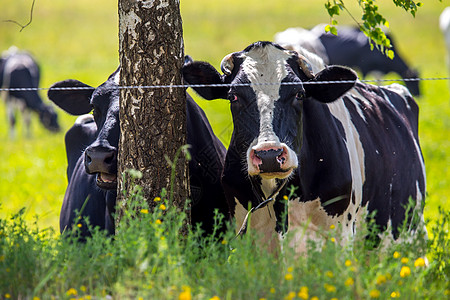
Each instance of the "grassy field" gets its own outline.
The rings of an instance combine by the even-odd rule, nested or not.
[[[12,45],[31,51],[41,64],[42,74],[41,87],[47,87],[60,79],[75,78],[94,86],[101,84],[118,65],[118,28],[117,5],[116,1],[98,0],[92,8],[92,1],[82,0],[69,2],[60,0],[41,0],[36,2],[31,25],[20,32],[18,26],[9,22],[0,22],[0,51]],[[185,51],[196,59],[212,62],[217,68],[224,55],[240,50],[256,40],[271,40],[275,33],[294,26],[306,27],[330,21],[321,1],[283,0],[278,1],[238,0],[217,0],[213,1],[183,0],[181,6],[184,28]],[[59,211],[66,186],[65,168],[66,164],[63,140],[64,133],[75,119],[58,110],[63,132],[56,134],[46,132],[35,117],[33,121],[33,138],[26,139],[20,125],[16,139],[9,139],[4,105],[0,105],[0,153],[2,160],[0,167],[0,216],[4,217],[26,206],[26,219],[31,219],[37,213],[41,225],[57,227]],[[439,205],[447,207],[450,188],[450,140],[450,110],[449,81],[425,81],[420,84],[424,95],[418,99],[420,107],[420,136],[427,169],[428,195],[425,216],[433,219]],[[438,16],[446,5],[438,1],[428,1],[419,11],[416,18],[393,6],[391,0],[380,1],[381,11],[389,21],[391,30],[397,42],[400,51],[413,66],[418,68],[422,77],[447,77],[443,39],[438,28]],[[196,98],[197,102],[204,108],[216,133],[226,145],[231,135],[232,126],[227,102],[218,100],[209,102]],[[3,0],[0,21],[11,19],[24,24],[28,21],[31,1],[19,1]],[[338,19],[341,24],[351,24],[353,19],[344,14]],[[359,8],[351,6],[349,11],[359,19]],[[47,92],[41,91],[43,98]]]
[[[109,295],[116,299],[278,299],[390,299],[444,299],[450,295],[449,241],[448,234],[450,215],[448,211],[450,186],[450,98],[448,81],[424,81],[421,85],[423,96],[417,99],[420,107],[420,137],[427,170],[428,192],[425,217],[434,221],[428,225],[432,237],[427,246],[420,237],[408,244],[399,244],[382,251],[364,251],[363,232],[357,237],[352,249],[342,249],[333,242],[335,231],[331,231],[321,252],[312,251],[305,257],[298,258],[286,247],[283,256],[268,255],[263,251],[255,251],[253,235],[234,240],[232,231],[220,238],[221,243],[210,243],[193,233],[182,239],[178,234],[182,215],[170,210],[164,217],[161,211],[139,213],[141,218],[124,221],[113,241],[97,233],[85,244],[78,244],[69,239],[58,239],[52,230],[41,230],[47,227],[57,229],[60,208],[67,183],[64,133],[76,119],[58,110],[63,132],[52,134],[44,130],[35,116],[32,123],[33,137],[26,138],[20,122],[16,139],[9,139],[4,105],[0,105],[0,213],[0,299],[49,299],[54,296],[60,299],[102,299]],[[94,86],[101,84],[118,66],[118,32],[117,2],[109,0],[86,1],[36,0],[32,24],[21,32],[16,24],[1,21],[12,19],[26,24],[32,0],[0,0],[0,51],[14,45],[32,52],[41,65],[43,88],[63,79],[74,78]],[[298,0],[263,1],[259,0],[180,0],[184,31],[185,51],[195,59],[208,61],[217,67],[225,54],[241,50],[254,41],[271,39],[276,32],[295,26],[309,27],[329,20],[322,1]],[[388,20],[400,51],[413,66],[418,68],[422,77],[447,77],[443,39],[438,28],[438,16],[446,5],[436,0],[427,1],[415,18],[393,6],[392,0],[380,0],[381,11]],[[229,142],[232,126],[227,102],[218,100],[209,102],[195,98],[206,112],[215,132],[225,144]],[[352,17],[343,14],[338,20],[342,24],[352,23]],[[431,265],[424,269],[422,258],[426,249]],[[357,20],[360,14],[358,7],[351,6],[350,11]],[[438,206],[443,206],[447,213],[438,214]],[[36,214],[38,218],[36,226],[32,222]]]

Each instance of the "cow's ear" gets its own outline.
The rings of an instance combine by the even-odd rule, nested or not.
[[[182,69],[184,79],[188,84],[193,85],[197,85],[204,84],[208,85],[213,84],[223,84],[224,82],[223,78],[215,68],[210,64],[206,62],[195,61],[190,63],[185,64]],[[219,99],[219,98],[226,99],[228,92],[228,87],[193,87],[194,90],[202,97],[208,100]]]
[[[305,83],[304,86],[306,93],[306,97],[311,97],[321,102],[325,103],[329,103],[335,101],[349,90],[355,85],[357,79],[357,75],[354,71],[349,68],[344,67],[340,66],[329,66],[324,69],[315,75],[314,78],[310,80],[311,84]],[[333,83],[329,83],[336,81],[342,81],[344,82]],[[325,82],[322,84],[318,83],[320,82]]]
[[[76,80],[69,79],[67,80],[61,81],[53,84],[50,88],[48,92],[48,98],[53,102],[59,107],[70,114],[75,115],[82,115],[90,112],[92,108],[90,104],[90,100],[91,96],[95,89],[95,88]],[[69,89],[71,88],[83,88],[81,89]]]

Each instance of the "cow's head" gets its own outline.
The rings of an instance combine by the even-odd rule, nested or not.
[[[233,139],[230,148],[234,148],[245,162],[248,175],[269,179],[274,178],[283,179],[288,178],[299,164],[297,156],[301,146],[301,132],[302,103],[307,97],[323,103],[329,103],[337,99],[354,86],[357,76],[351,69],[337,66],[330,66],[313,75],[312,69],[308,60],[296,52],[287,50],[275,44],[268,42],[258,42],[251,45],[244,50],[227,55],[222,61],[221,65],[222,75],[210,64],[203,62],[195,62],[187,64],[183,68],[184,79],[190,84],[231,84],[225,87],[203,87],[193,88],[205,99],[229,98],[234,125]],[[337,81],[339,80],[352,81],[349,83],[319,84],[324,81]]]
[[[77,80],[65,80],[53,84],[48,93],[48,98],[65,111],[73,115],[81,115],[93,111],[93,115],[98,129],[96,140],[84,150],[84,160],[86,172],[90,174],[97,174],[97,185],[103,189],[116,189],[117,185],[117,151],[120,131],[119,124],[119,90],[117,89],[119,77],[119,70],[118,70],[110,76],[107,81],[98,87],[94,88]],[[83,89],[60,89],[63,88],[71,88],[78,87]]]
[[[60,131],[60,127],[58,121],[58,117],[53,107],[49,105],[43,104],[41,109],[39,111],[39,117],[41,122],[44,126],[47,129],[53,132],[58,132]]]

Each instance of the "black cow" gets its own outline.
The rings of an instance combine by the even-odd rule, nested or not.
[[[52,106],[45,104],[42,100],[37,90],[23,91],[9,91],[7,90],[2,92],[7,108],[10,125],[10,135],[13,136],[16,122],[15,110],[17,106],[22,112],[25,121],[27,134],[30,135],[30,111],[38,112],[41,123],[49,130],[55,132],[59,131],[60,127],[57,120],[57,115]],[[16,48],[12,48],[4,54],[0,60],[0,86],[5,89],[14,88],[38,88],[40,79],[40,71],[37,63],[29,53],[18,51]]]
[[[273,248],[278,242],[273,233],[281,233],[287,228],[295,234],[292,245],[297,251],[304,251],[307,239],[320,238],[320,232],[338,224],[342,225],[341,243],[353,235],[357,224],[367,211],[371,213],[376,211],[375,222],[384,229],[389,228],[394,238],[398,238],[400,226],[405,219],[405,209],[410,197],[417,202],[417,212],[421,212],[420,204],[425,194],[425,177],[424,164],[417,136],[418,118],[418,107],[406,88],[396,84],[389,87],[379,87],[358,82],[355,72],[345,67],[335,66],[322,66],[323,70],[313,75],[308,59],[294,51],[290,51],[270,42],[258,42],[248,46],[245,50],[227,55],[221,62],[222,75],[212,66],[205,62],[194,62],[183,66],[184,79],[191,84],[230,84],[230,87],[203,87],[194,89],[206,99],[227,98],[230,102],[234,128],[226,159],[222,181],[232,213],[235,217],[239,229],[250,206],[255,207],[267,199],[275,199],[251,214],[251,226],[264,234],[263,242]],[[297,187],[296,198],[288,202],[287,209],[282,197],[289,194],[287,189],[291,186]],[[343,79],[346,83],[319,83]],[[282,222],[284,211],[288,211],[286,223]]]
[[[120,132],[119,123],[119,91],[117,87],[120,74],[118,70],[109,77],[107,81],[95,89],[62,90],[58,88],[71,87],[89,88],[90,86],[76,80],[67,80],[55,83],[48,92],[48,98],[64,110],[73,115],[81,115],[89,112],[93,109],[93,115],[81,116],[66,135],[66,148],[68,160],[68,187],[65,195],[60,217],[60,226],[61,232],[75,223],[75,210],[80,211],[87,198],[88,200],[81,216],[89,216],[91,224],[107,230],[111,235],[114,231],[114,223],[112,217],[116,200],[117,186],[117,150]],[[202,223],[202,229],[207,233],[212,233],[215,210],[228,217],[229,211],[220,181],[220,177],[223,167],[226,149],[214,134],[204,113],[188,94],[187,96],[187,143],[191,145],[190,152],[193,158],[189,163],[189,170],[192,199],[192,206],[191,215],[193,223]],[[90,234],[85,230],[82,235],[86,236]]]
[[[418,72],[410,67],[402,57],[395,46],[392,35],[386,34],[390,40],[392,46],[391,50],[396,54],[392,60],[376,48],[372,50],[369,39],[358,28],[349,26],[338,26],[338,36],[324,32],[324,25],[317,25],[306,35],[298,28],[294,29],[290,28],[283,32],[277,34],[275,41],[286,47],[289,40],[311,51],[311,44],[314,47],[313,52],[320,56],[327,64],[336,65],[343,65],[360,70],[364,78],[370,73],[385,75],[391,72],[396,73],[404,79],[412,79],[420,77]],[[413,95],[420,96],[419,81],[405,81],[405,85]]]

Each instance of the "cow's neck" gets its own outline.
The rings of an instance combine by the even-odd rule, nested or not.
[[[261,181],[261,189],[264,195],[265,199],[268,199],[269,197],[273,197],[277,196],[275,194],[280,190],[282,183],[273,178],[271,179],[266,179],[262,178]]]
[[[330,111],[329,107],[311,99],[306,99],[303,105],[303,121],[302,146],[299,159],[299,172],[301,184],[301,192],[305,201],[311,200],[319,198],[323,202],[338,197],[344,197],[343,201],[340,201],[328,207],[330,214],[340,214],[347,208],[352,188],[352,175],[349,156],[349,152],[346,143],[346,134],[341,123]]]

